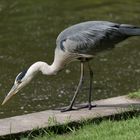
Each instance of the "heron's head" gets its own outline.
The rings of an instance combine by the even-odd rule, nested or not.
[[[27,71],[29,70],[25,70],[21,72],[16,76],[15,81],[13,86],[5,98],[2,104],[3,105],[14,95],[26,85],[30,82],[33,76]]]

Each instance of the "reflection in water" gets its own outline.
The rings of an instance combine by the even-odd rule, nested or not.
[[[140,1],[136,0],[125,2],[125,8],[123,1],[118,2],[107,0],[93,1],[87,0],[67,1],[63,0],[51,1],[47,0],[36,1],[32,0],[28,1],[19,1],[1,0],[0,3],[0,63],[1,66],[0,71],[0,103],[4,98],[4,97],[10,89],[14,81],[15,76],[21,71],[29,66],[36,61],[44,61],[51,63],[53,60],[55,45],[55,40],[60,31],[69,26],[76,23],[89,20],[109,20],[114,22],[129,23],[140,25],[139,11],[140,13]],[[93,60],[91,62],[94,73],[94,93],[93,95],[94,99],[98,99],[127,94],[128,92],[136,90],[140,87],[140,83],[139,79],[140,75],[140,49],[139,45],[140,45],[139,37],[134,37],[120,44],[113,50],[109,52],[105,52],[99,55]],[[74,62],[56,76],[45,76],[38,74],[31,83],[4,106],[0,108],[0,118],[6,117],[53,108],[67,105],[71,99],[79,79],[80,66],[78,62]],[[88,87],[88,78],[89,74],[87,70],[84,86],[80,95],[79,95],[77,103],[87,101]]]

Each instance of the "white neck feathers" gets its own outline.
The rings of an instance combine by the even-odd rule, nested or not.
[[[39,70],[40,72],[41,70],[42,74],[47,75],[55,75],[60,69],[61,68],[54,64],[56,63],[51,64],[53,65],[48,65],[47,63],[40,61],[39,61],[30,66],[29,70],[28,68],[28,73],[36,74]]]

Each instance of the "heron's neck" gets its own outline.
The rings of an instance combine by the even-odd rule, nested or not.
[[[54,63],[51,64],[53,65],[48,65],[47,63],[40,61],[38,62],[37,62],[32,65],[31,66],[29,69],[29,71],[36,74],[39,70],[40,72],[41,70],[42,74],[47,75],[55,75],[60,69],[60,67]]]

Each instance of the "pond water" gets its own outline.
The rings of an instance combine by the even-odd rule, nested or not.
[[[108,0],[79,0],[75,1],[61,0],[31,0],[27,1],[17,0],[12,1],[10,0],[1,0],[0,3],[0,96],[0,104],[11,87],[17,74],[24,69],[28,68],[33,63],[40,60],[48,62],[50,64],[53,60],[55,45],[55,41],[58,34],[65,28],[77,23],[89,20],[106,20],[123,23],[129,23],[137,25],[140,25],[140,0],[130,0],[124,1],[120,0],[116,1]],[[140,37],[133,37],[117,45],[116,48],[108,52],[104,52],[97,56],[91,63],[94,73],[94,85],[93,100],[127,94],[140,88]],[[40,111],[68,105],[74,93],[79,79],[80,71],[80,66],[78,62],[73,62],[56,76],[45,76],[38,74],[28,86],[27,86],[14,97],[4,106],[0,106],[0,118]],[[89,74],[87,70],[83,89],[78,98],[76,103],[87,102]]]

